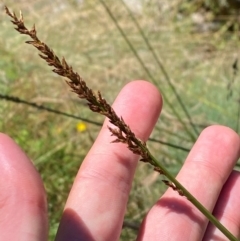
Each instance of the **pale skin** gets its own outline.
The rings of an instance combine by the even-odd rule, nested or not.
[[[132,181],[139,157],[133,154],[122,144],[111,144],[112,138],[107,128],[108,121],[106,120],[94,144],[81,165],[66,203],[55,241],[79,240],[84,241],[118,241]],[[240,238],[240,173],[232,170],[239,157],[240,151],[240,138],[235,132],[227,127],[217,125],[206,128],[200,135],[193,147],[177,177],[180,182],[208,209],[237,237]],[[36,241],[47,241],[48,224],[46,196],[41,178],[30,160],[11,138],[4,134],[0,134],[0,228],[1,240]],[[186,198],[169,188],[159,200],[149,211],[142,223],[137,239],[138,241],[177,240],[191,241],[196,240],[228,240],[222,234],[211,225],[208,221]],[[158,90],[150,83],[143,81],[133,81],[124,87],[114,102],[113,107],[118,115],[122,116],[139,138],[147,140],[159,116],[162,106],[162,99]]]

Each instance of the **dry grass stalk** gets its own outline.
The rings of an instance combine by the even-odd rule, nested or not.
[[[118,117],[113,109],[102,96],[99,91],[96,95],[86,84],[86,83],[77,72],[74,71],[70,65],[69,66],[64,57],[60,62],[60,60],[53,50],[48,47],[48,45],[43,42],[37,37],[37,32],[35,26],[35,24],[30,31],[25,26],[22,14],[20,13],[20,18],[17,17],[15,13],[11,13],[5,5],[5,10],[7,14],[12,18],[11,22],[16,25],[16,29],[19,33],[27,35],[33,40],[29,41],[26,41],[26,43],[31,44],[41,52],[39,56],[47,62],[49,66],[54,66],[53,72],[54,72],[61,76],[68,78],[67,84],[69,85],[73,92],[77,94],[79,98],[86,99],[88,103],[89,108],[93,111],[101,114],[109,118],[110,122],[118,128],[114,128],[108,127],[113,136],[117,138],[112,142],[117,143],[119,142],[127,144],[128,148],[135,154],[142,156],[142,161],[147,162],[155,166],[149,155],[145,142],[137,138],[126,123],[124,121],[122,117]]]

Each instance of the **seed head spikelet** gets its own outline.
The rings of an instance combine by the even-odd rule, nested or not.
[[[40,52],[39,56],[46,61],[48,65],[54,67],[53,72],[68,79],[67,84],[70,86],[71,90],[77,94],[79,98],[86,99],[88,103],[89,108],[93,111],[101,114],[109,118],[110,122],[118,128],[113,128],[109,127],[110,133],[117,138],[112,142],[116,143],[119,142],[127,144],[128,148],[135,154],[141,155],[143,160],[148,161],[148,154],[144,152],[146,146],[145,142],[138,139],[125,122],[122,117],[118,117],[113,109],[102,96],[100,92],[95,93],[87,86],[85,81],[81,78],[79,74],[72,69],[72,68],[67,62],[64,57],[60,60],[53,50],[48,47],[48,45],[41,41],[37,36],[37,31],[34,24],[31,30],[27,29],[24,23],[23,16],[20,11],[20,18],[17,17],[15,13],[11,13],[7,7],[5,6],[6,13],[12,18],[11,22],[16,25],[16,29],[19,33],[27,35],[33,40],[25,42],[28,44],[30,44],[39,50]]]

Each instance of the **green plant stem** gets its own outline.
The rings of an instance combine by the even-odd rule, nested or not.
[[[64,112],[41,105],[33,102],[27,101],[18,97],[14,96],[6,95],[0,93],[0,99],[2,99],[16,103],[20,104],[24,104],[30,106],[39,110],[42,110],[59,115],[83,121],[84,122],[98,126],[102,126],[102,124],[101,122],[97,122],[90,119],[85,118],[68,113]],[[147,139],[151,142],[160,143],[160,144],[168,146],[185,152],[189,152],[191,150],[189,149],[184,147],[173,143],[167,142],[158,139],[152,138]]]
[[[158,66],[162,72],[165,79],[168,84],[176,97],[181,107],[189,121],[189,122],[192,127],[194,131],[197,136],[199,135],[199,133],[194,124],[192,121],[191,117],[182,100],[176,89],[171,80],[168,73],[163,64],[159,59],[156,53],[156,52],[150,43],[143,30],[134,16],[126,4],[123,0],[120,0],[124,6],[127,11],[133,22],[137,28],[145,43],[148,48],[152,54]]]
[[[143,61],[138,54],[136,50],[124,32],[118,23],[116,19],[109,8],[104,1],[105,0],[99,0],[101,4],[102,4],[117,28],[121,34],[131,50],[148,76],[152,81],[153,83],[157,85],[157,81],[156,80],[145,65]],[[178,112],[176,110],[174,106],[170,101],[163,91],[161,93],[167,105],[169,105],[169,106],[173,113],[177,118],[184,128],[194,143],[196,141],[196,137],[195,136],[188,128],[186,124],[182,119]]]
[[[32,102],[27,101],[19,98],[19,97],[14,96],[6,95],[0,93],[0,99],[5,99],[5,100],[13,102],[27,105],[35,108],[39,110],[43,110],[56,114],[71,118],[80,120],[84,122],[98,126],[102,126],[102,123],[94,121],[89,119],[74,115],[54,109]],[[180,147],[179,149],[181,149]]]
[[[157,167],[156,166],[160,168],[164,176],[166,176],[175,186],[177,191],[180,191],[182,195],[186,197],[204,216],[208,218],[208,220],[222,232],[229,240],[234,241],[238,241],[238,239],[225,228],[203,205],[180,183],[171,175],[168,171],[150,152],[146,147],[142,145],[141,147],[147,151],[149,155],[149,157],[152,161],[155,167]]]

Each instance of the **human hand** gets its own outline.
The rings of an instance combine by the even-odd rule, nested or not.
[[[124,144],[111,144],[112,138],[108,129],[109,122],[106,120],[98,137],[82,164],[77,175],[65,206],[64,211],[55,241],[71,241],[75,240],[92,241],[111,241],[118,240],[121,231],[123,219],[136,166],[139,158],[130,152]],[[221,126],[213,126],[207,128],[203,131],[195,144],[177,177],[180,182],[208,209],[236,236],[240,236],[240,214],[239,210],[240,202],[240,176],[238,172],[232,170],[239,156],[240,150],[240,140],[237,134],[229,128]],[[30,160],[12,140],[2,133],[0,139],[0,241],[10,240],[27,241],[42,241],[47,240],[47,206],[44,188],[40,177]],[[206,218],[184,197],[179,196],[177,192],[169,188],[166,192],[151,209],[143,221],[137,241],[174,240],[227,240],[224,236],[210,224]],[[153,85],[143,81],[135,81],[127,85],[120,93],[113,106],[117,114],[123,117],[126,122],[140,139],[147,140],[158,118],[162,103],[159,92]]]

